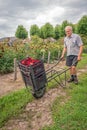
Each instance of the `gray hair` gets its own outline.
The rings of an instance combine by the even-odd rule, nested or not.
[[[66,26],[65,28],[65,32],[68,28],[69,29],[72,31],[72,26]]]

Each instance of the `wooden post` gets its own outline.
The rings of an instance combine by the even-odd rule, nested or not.
[[[51,54],[49,50],[48,55],[48,65],[50,62],[50,54]]]
[[[14,58],[14,82],[17,78],[17,65],[16,58]]]
[[[51,54],[49,50],[48,54],[48,58],[47,65],[48,63],[47,68],[49,68],[50,58],[50,54]]]

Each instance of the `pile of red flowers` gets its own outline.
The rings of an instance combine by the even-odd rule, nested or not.
[[[37,62],[39,62],[39,60],[37,60],[30,58],[28,58],[23,60],[22,59],[21,64],[28,66],[32,65]]]

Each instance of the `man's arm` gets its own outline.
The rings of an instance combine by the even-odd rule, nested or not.
[[[78,56],[78,60],[77,58],[78,61],[81,60],[81,57],[83,49],[83,45],[81,45],[80,48]]]
[[[67,48],[65,46],[62,52],[61,59],[64,58],[65,52],[66,54]]]

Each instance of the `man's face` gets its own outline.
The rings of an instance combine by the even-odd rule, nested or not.
[[[67,29],[65,30],[66,36],[70,37],[72,34],[72,30],[71,29]]]

